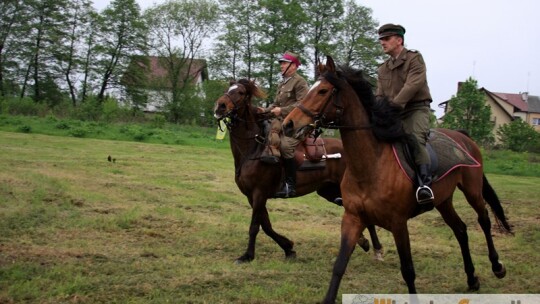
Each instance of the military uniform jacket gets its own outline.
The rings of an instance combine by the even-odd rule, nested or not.
[[[281,81],[277,89],[277,93],[273,103],[269,108],[280,107],[281,109],[281,118],[286,117],[298,104],[306,95],[308,90],[308,86],[306,80],[296,73],[292,75],[292,76]]]
[[[375,96],[386,96],[390,98],[392,102],[400,105],[403,107],[410,102],[427,101],[431,102],[432,100],[427,82],[426,71],[426,67],[422,56],[419,52],[405,49],[403,50],[396,59],[389,58],[379,66],[378,71],[377,91]]]

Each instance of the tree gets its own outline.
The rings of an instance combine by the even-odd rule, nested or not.
[[[19,64],[25,69],[22,86],[21,97],[25,96],[27,87],[32,88],[32,97],[34,101],[40,103],[46,101],[45,96],[54,96],[58,86],[56,82],[57,76],[54,69],[56,62],[53,53],[58,44],[60,39],[65,36],[65,31],[66,18],[64,9],[67,5],[67,0],[30,0],[24,1],[25,7],[23,11],[26,15],[20,32],[25,32],[17,45],[23,49],[18,54]],[[59,95],[53,100],[46,100],[51,103],[59,99]]]
[[[253,29],[259,34],[260,38],[256,45],[258,51],[258,55],[255,59],[259,65],[260,69],[254,76],[259,78],[262,85],[267,87],[271,97],[274,93],[274,89],[275,85],[279,79],[277,73],[279,69],[277,62],[279,56],[288,50],[299,54],[304,59],[305,49],[302,39],[306,23],[306,15],[301,5],[300,1],[268,0],[258,1],[260,14],[258,18],[257,26]]]
[[[311,62],[314,66],[314,79],[317,73],[316,64],[324,59],[324,55],[333,54],[336,49],[337,41],[337,34],[341,32],[344,26],[342,17],[344,12],[343,1],[311,0],[304,0],[304,8],[307,14],[307,22],[304,34],[305,44],[311,52]]]
[[[87,22],[86,26],[87,30],[81,37],[80,51],[81,53],[81,70],[82,78],[80,86],[80,97],[81,103],[85,102],[91,90],[91,78],[97,69],[93,67],[95,66],[94,59],[97,47],[96,42],[98,31],[99,16],[95,11],[90,11],[87,17]]]
[[[442,127],[453,129],[462,129],[467,131],[474,140],[481,144],[489,144],[493,142],[493,124],[490,120],[491,114],[491,108],[486,104],[484,94],[478,88],[476,79],[469,77],[460,87],[456,95],[451,98],[448,103],[449,111],[444,115]]]
[[[144,52],[146,39],[146,27],[140,15],[140,8],[135,0],[113,0],[105,9],[100,16],[98,20],[99,36],[97,40],[98,47],[95,49],[97,61],[97,72],[100,76],[99,87],[99,91],[97,97],[99,102],[104,102],[106,90],[119,83],[122,75],[129,62],[130,56]]]
[[[252,79],[256,68],[256,64],[255,60],[257,53],[256,42],[261,38],[259,32],[255,31],[255,25],[260,13],[256,1],[232,0],[220,0],[221,5],[220,9],[221,13],[221,26],[224,30],[217,38],[215,43],[211,60],[210,66],[214,75],[223,78],[236,79],[242,77]]]
[[[64,9],[66,14],[65,33],[58,40],[57,47],[53,50],[53,54],[56,60],[56,69],[58,74],[63,76],[63,81],[69,93],[73,106],[77,106],[77,93],[76,84],[78,75],[82,72],[81,66],[84,62],[84,52],[82,47],[85,35],[92,32],[90,28],[92,15],[94,12],[89,0],[71,0]]]
[[[195,94],[191,91],[186,90],[193,79],[190,72],[201,49],[204,38],[208,37],[214,30],[218,19],[218,7],[216,3],[210,0],[177,0],[154,6],[145,12],[145,18],[149,27],[149,39],[151,51],[157,54],[159,58],[159,63],[167,72],[164,86],[170,89],[170,97],[166,106],[171,120],[177,122],[182,119],[182,115],[191,116],[188,110],[190,106],[188,102],[190,93]]]
[[[21,21],[23,6],[19,0],[5,0],[0,3],[0,96],[5,97],[12,90],[8,90],[6,83],[7,81],[5,77],[8,71],[8,67],[11,65],[15,65],[12,54],[10,54],[17,35],[17,27],[21,26]]]
[[[377,71],[376,69],[379,61],[381,61],[383,53],[378,40],[377,29],[378,25],[371,16],[372,9],[358,5],[354,0],[347,0],[344,7],[345,10],[341,30],[337,35],[338,36],[336,48],[334,52],[334,57],[339,62],[348,66],[353,66],[362,70],[367,75],[375,79]]]
[[[516,119],[511,122],[502,126],[497,130],[497,134],[502,142],[504,147],[513,151],[520,152],[527,151],[531,148],[536,148],[540,147],[540,133],[536,132],[534,128],[530,125],[521,119]]]

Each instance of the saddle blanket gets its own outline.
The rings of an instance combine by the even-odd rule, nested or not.
[[[443,179],[446,176],[453,170],[459,167],[480,167],[481,165],[478,161],[467,152],[467,150],[447,135],[441,132],[431,129],[428,143],[430,144],[438,159],[438,166],[436,170],[433,174],[433,182]],[[406,160],[403,145],[401,144],[393,144],[394,155],[399,165],[411,182],[415,179],[415,171]]]

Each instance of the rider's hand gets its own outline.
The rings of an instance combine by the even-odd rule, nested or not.
[[[271,112],[272,113],[277,117],[281,115],[281,109],[280,107],[276,107],[272,109]]]

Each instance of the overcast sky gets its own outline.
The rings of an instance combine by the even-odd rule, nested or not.
[[[449,1],[423,0],[357,0],[359,4],[373,9],[373,17],[381,25],[387,23],[398,23],[406,28],[405,43],[407,48],[419,50],[423,55],[428,69],[428,81],[434,101],[431,106],[436,112],[437,118],[443,114],[438,104],[449,99],[456,94],[457,83],[471,77],[477,80],[479,85],[493,92],[512,93],[516,94],[527,91],[531,95],[540,96],[540,0],[453,0]],[[157,3],[163,3],[163,0],[137,0],[143,10]],[[96,9],[101,10],[109,4],[110,0],[94,0]]]

